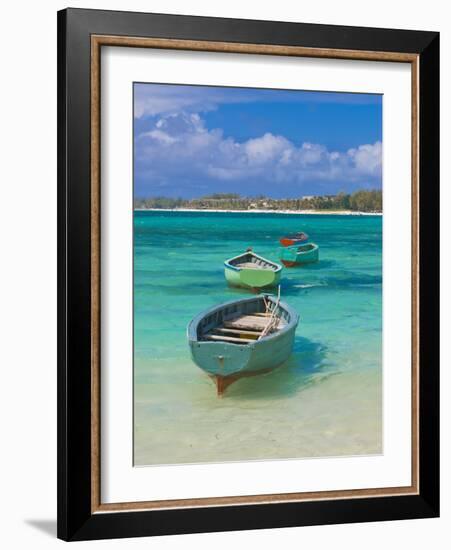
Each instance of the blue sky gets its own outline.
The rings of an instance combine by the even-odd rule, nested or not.
[[[382,188],[382,95],[363,94],[194,86],[135,83],[134,88],[134,191],[136,197],[161,196],[191,198],[218,192],[236,192],[246,196],[263,195],[281,198],[317,194],[334,194],[341,191],[350,192],[363,188]]]

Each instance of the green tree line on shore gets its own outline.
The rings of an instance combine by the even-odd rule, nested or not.
[[[351,194],[341,193],[335,195],[313,196],[296,198],[276,199],[263,196],[251,197],[246,197],[233,193],[217,193],[193,199],[162,197],[138,198],[134,200],[134,209],[172,209],[183,208],[213,210],[275,210],[326,210],[334,211],[343,210],[382,213],[382,190],[360,190]]]

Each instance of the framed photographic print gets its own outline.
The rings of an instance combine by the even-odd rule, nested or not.
[[[59,344],[58,397],[58,537],[74,540],[432,517],[439,514],[438,347],[439,35],[429,32],[70,9],[58,13]]]

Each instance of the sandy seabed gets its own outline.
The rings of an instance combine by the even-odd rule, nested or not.
[[[202,372],[197,373],[203,378],[197,385],[186,383],[184,395],[180,389],[169,397],[161,387],[160,396],[166,396],[160,408],[146,400],[146,386],[140,386],[136,392],[135,415],[135,434],[139,435],[135,444],[135,465],[209,462],[363,455],[382,454],[381,375],[379,371],[371,370],[360,372],[328,374],[307,380],[295,381],[289,363],[270,374],[241,380],[228,388],[224,398],[217,398],[213,383]],[[191,411],[184,415],[185,408]]]

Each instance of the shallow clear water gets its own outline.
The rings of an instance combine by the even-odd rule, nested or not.
[[[135,400],[134,453],[136,465],[369,454],[382,453],[381,383],[382,379],[381,350],[382,326],[382,216],[351,216],[169,212],[137,212],[134,216],[135,237],[134,256],[134,380]],[[223,261],[252,246],[255,253],[277,261],[278,238],[283,234],[301,230],[307,232],[320,249],[320,261],[316,264],[283,270],[281,284],[282,299],[299,311],[301,318],[292,355],[285,365],[269,374],[240,380],[229,387],[221,400],[217,398],[213,382],[191,361],[186,336],[186,326],[197,313],[215,304],[249,294],[247,290],[228,288],[224,280]]]

